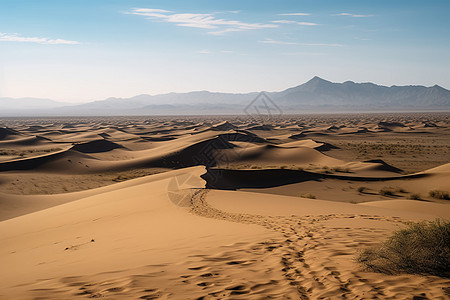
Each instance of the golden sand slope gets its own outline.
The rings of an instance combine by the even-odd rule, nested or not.
[[[450,280],[431,276],[388,275],[367,272],[354,262],[357,252],[381,242],[408,220],[431,220],[437,217],[450,218],[449,200],[431,198],[428,191],[435,190],[450,191],[450,124],[448,113],[434,114],[292,116],[263,120],[235,117],[206,117],[13,119],[1,120],[0,131],[0,299],[63,299],[101,297],[109,299],[417,299],[450,299]]]
[[[342,297],[358,299],[377,298],[402,299],[423,294],[432,299],[445,299],[443,287],[449,286],[450,280],[409,275],[387,276],[363,271],[352,261],[356,252],[381,240],[401,225],[403,220],[434,218],[435,204],[424,205],[420,214],[374,207],[264,194],[229,191],[215,191],[208,193],[200,188],[205,184],[199,176],[206,171],[202,166],[162,174],[154,175],[91,191],[79,200],[0,222],[0,234],[2,270],[0,274],[0,297],[7,299],[54,298],[60,299],[93,297],[159,299],[197,299],[201,297],[215,299],[227,297],[257,299],[270,297],[280,299],[336,299]]]

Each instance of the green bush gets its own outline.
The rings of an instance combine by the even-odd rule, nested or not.
[[[425,221],[417,223],[409,223],[407,228],[397,231],[380,246],[376,248],[369,249],[361,252],[356,260],[368,270],[390,274],[402,273],[400,272],[415,274],[424,274],[446,277],[450,277],[450,222],[438,219],[434,221]]]

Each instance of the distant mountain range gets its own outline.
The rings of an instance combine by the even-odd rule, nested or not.
[[[399,111],[431,111],[450,110],[450,91],[437,85],[431,87],[419,86],[393,86],[389,87],[368,83],[357,83],[350,81],[342,83],[334,83],[315,76],[304,84],[278,92],[236,94],[230,93],[218,93],[203,91],[184,93],[173,93],[157,95],[140,95],[129,98],[110,98],[103,100],[80,104],[70,104],[53,101],[48,99],[26,98],[15,99],[11,98],[0,98],[0,116],[96,116],[119,115],[191,115],[214,114],[244,114],[252,111],[263,114],[268,111],[275,114],[284,113],[356,112]]]

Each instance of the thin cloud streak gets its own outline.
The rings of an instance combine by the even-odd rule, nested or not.
[[[289,20],[274,20],[276,21],[271,21],[272,23],[285,24],[294,24],[304,26],[315,26],[319,25],[319,24],[311,22],[301,22]]]
[[[283,14],[279,14],[277,15],[286,16],[308,16],[312,14],[306,13],[285,13]]]
[[[283,52],[282,55],[297,56],[316,56],[325,55],[324,53],[312,52]]]
[[[265,39],[267,40],[259,41],[261,43],[270,44],[274,44],[291,45],[298,45],[298,43],[294,42],[288,42],[275,40],[269,39]]]
[[[175,24],[176,26],[209,29],[215,29],[217,30],[209,31],[208,34],[219,35],[231,32],[260,29],[269,28],[275,28],[279,26],[275,24],[249,23],[235,20],[229,20],[221,18],[217,18],[212,14],[181,13],[173,13],[170,11],[159,9],[135,8],[126,14],[130,14],[142,16],[152,19]]]
[[[81,42],[62,39],[52,39],[40,37],[26,37],[20,36],[16,34],[12,34],[0,33],[0,42],[26,42],[31,43],[46,44],[55,45],[60,44],[73,45],[82,44],[80,43]]]
[[[298,45],[308,46],[325,47],[343,47],[344,45],[336,43],[303,43]]]
[[[267,38],[267,39],[261,41],[257,41],[260,43],[269,44],[291,45],[309,46],[316,47],[340,47],[344,46],[342,44],[332,43],[305,43],[291,42],[275,40]]]
[[[355,18],[360,18],[373,17],[373,15],[366,15],[358,14],[344,13],[340,13],[338,14],[334,14],[334,16],[347,16]]]

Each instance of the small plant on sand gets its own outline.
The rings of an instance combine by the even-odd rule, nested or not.
[[[450,196],[448,192],[447,191],[435,190],[431,190],[430,192],[429,190],[429,195],[434,198],[439,199],[446,200],[450,200]]]
[[[349,168],[342,168],[344,167],[336,166],[338,167],[333,167],[331,170],[336,172],[349,173]]]
[[[383,188],[379,190],[379,194],[383,196],[393,196],[394,194],[392,190],[388,188]]]
[[[127,176],[119,175],[118,176],[112,179],[112,181],[119,182],[125,181],[125,180],[129,179]]]
[[[369,249],[361,252],[357,258],[357,261],[370,271],[392,274],[401,273],[401,272],[415,274],[426,274],[444,277],[450,277],[450,221],[437,219],[434,221],[425,221],[417,223],[409,223],[407,228],[397,231],[380,246],[376,248]]]
[[[326,174],[332,174],[332,172],[329,168],[328,166],[323,166],[321,169],[322,172]]]
[[[312,194],[308,193],[304,193],[306,194],[302,194],[299,196],[303,198],[316,199],[316,196]]]
[[[357,192],[359,193],[363,193],[366,192],[367,188],[368,187],[362,186],[361,186],[357,188]]]
[[[413,200],[421,200],[421,198],[420,194],[414,193],[410,195],[409,194],[408,199]]]

